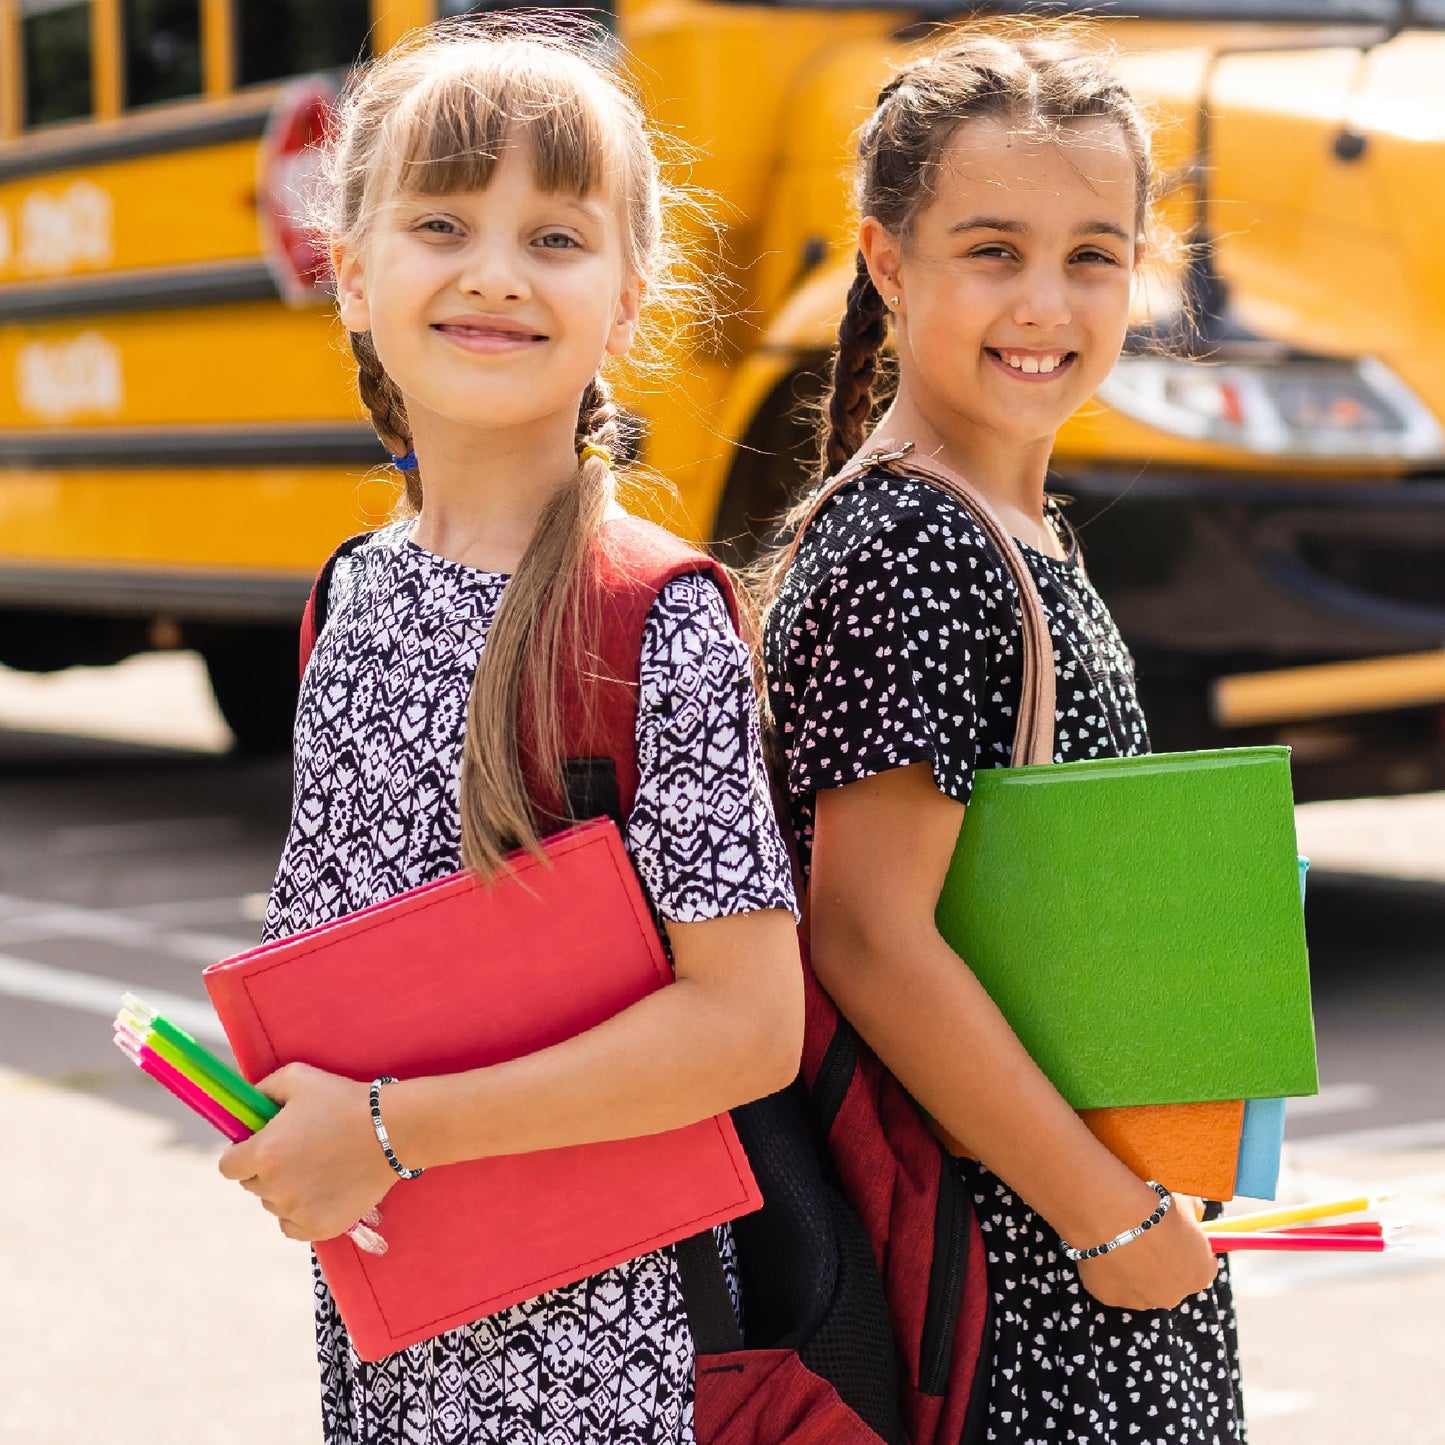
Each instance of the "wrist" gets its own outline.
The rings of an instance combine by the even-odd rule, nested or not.
[[[1173,1196],[1164,1186],[1153,1181],[1147,1181],[1148,1186],[1157,1201],[1150,1213],[1137,1223],[1103,1241],[1090,1245],[1073,1244],[1061,1238],[1060,1245],[1061,1251],[1070,1262],[1078,1263],[1102,1257],[1128,1245],[1157,1226],[1171,1210],[1174,1204]]]
[[[389,1169],[397,1179],[405,1181],[413,1180],[424,1172],[425,1166],[415,1158],[406,1159],[398,1151],[398,1145],[392,1134],[392,1129],[401,1110],[383,1112],[383,1097],[387,1105],[400,1102],[399,1093],[401,1086],[395,1077],[383,1074],[371,1080],[369,1085],[368,1106],[371,1126],[378,1147]]]
[[[1091,1175],[1089,1184],[1077,1191],[1066,1207],[1048,1218],[1063,1240],[1075,1246],[1085,1247],[1110,1239],[1138,1224],[1155,1210],[1160,1202],[1158,1194],[1151,1186],[1115,1160],[1115,1167],[1104,1180]]]

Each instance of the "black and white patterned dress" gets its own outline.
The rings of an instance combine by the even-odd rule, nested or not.
[[[1021,640],[1015,587],[978,525],[951,499],[923,482],[877,473],[845,487],[811,526],[767,623],[765,647],[770,698],[787,761],[792,820],[805,871],[811,852],[815,793],[909,764],[927,761],[942,792],[966,804],[977,769],[1008,765],[1020,688]],[[977,1204],[996,1315],[987,1438],[1012,1445],[1235,1445],[1245,1439],[1232,1299],[1224,1262],[1214,1285],[1173,1311],[1128,1312],[1101,1306],[1080,1287],[1075,1269],[1058,1251],[1058,1235],[981,1164],[957,1161]],[[1056,761],[1137,754],[1149,748],[1130,656],[1073,548],[1063,561],[1022,545],[1049,620],[1057,672]],[[1061,516],[1051,503],[1055,529],[1068,537]]]
[[[288,935],[396,895],[459,868],[458,784],[465,712],[475,665],[507,579],[434,555],[410,541],[408,523],[384,528],[335,567],[328,618],[303,681],[296,722],[293,814],[266,916],[265,939]],[[356,1358],[320,1272],[315,1272],[317,1336],[326,1445],[691,1445],[693,1352],[672,1251],[663,1249],[370,1364]],[[714,582],[689,574],[666,585],[649,615],[644,634],[637,734],[640,781],[624,840],[656,913],[665,921],[692,922],[759,909],[794,907],[789,864],[770,806],[747,655]],[[737,1290],[730,1230],[717,1231]]]

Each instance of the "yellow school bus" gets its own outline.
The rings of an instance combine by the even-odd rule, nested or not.
[[[1158,746],[1282,737],[1294,744],[1302,794],[1440,785],[1445,632],[1445,277],[1435,239],[1445,227],[1445,0],[1093,0],[1133,87],[1157,108],[1170,223],[1194,244],[1188,263],[1158,269],[1131,348],[1100,397],[1066,428],[1055,460],[1093,571],[1137,654]],[[196,646],[206,658],[221,707],[242,743],[264,747],[285,738],[294,688],[294,627],[311,574],[338,538],[383,516],[392,496],[381,450],[359,411],[337,324],[293,208],[328,98],[352,62],[438,15],[476,8],[450,0],[0,0],[0,664],[37,670],[116,659],[149,646]],[[849,141],[888,70],[940,23],[1038,8],[1022,1],[987,4],[618,0],[610,16],[655,114],[698,154],[691,180],[724,200],[730,318],[663,390],[632,398],[646,462],[676,483],[677,499],[655,504],[673,525],[736,556],[747,554],[805,472],[814,396],[853,265],[845,180]],[[1160,329],[1179,333],[1172,357],[1149,344]],[[1181,327],[1175,296],[1192,297],[1197,323]]]

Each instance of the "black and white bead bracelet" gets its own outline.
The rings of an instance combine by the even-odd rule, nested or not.
[[[1061,1252],[1073,1263],[1100,1257],[1125,1245],[1147,1232],[1160,1222],[1173,1205],[1173,1196],[1166,1187],[1155,1181],[1147,1181],[1149,1185],[1160,1197],[1160,1203],[1153,1213],[1139,1225],[1123,1232],[1105,1243],[1081,1250],[1072,1247],[1064,1241],[1060,1241]]]
[[[381,1116],[379,1097],[381,1085],[398,1082],[393,1076],[382,1075],[372,1081],[370,1087],[370,1111],[374,1131],[389,1164],[402,1179],[413,1179],[425,1172],[423,1168],[408,1169],[402,1165],[391,1147],[388,1134]]]

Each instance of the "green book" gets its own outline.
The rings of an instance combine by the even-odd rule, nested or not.
[[[1260,747],[982,770],[978,775],[936,913],[940,931],[993,997],[1030,1053],[1075,1109],[1307,1095],[1318,1086],[1288,748]]]

